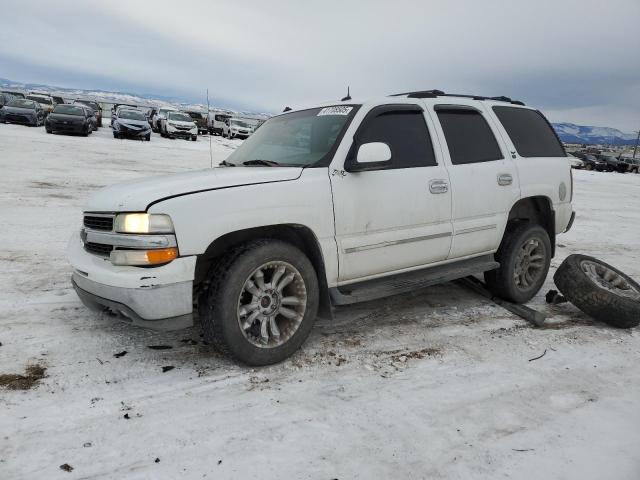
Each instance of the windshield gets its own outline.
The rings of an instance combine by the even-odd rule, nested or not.
[[[48,104],[48,105],[52,104],[52,102],[50,98],[34,96],[27,96],[27,99],[30,99],[42,104]]]
[[[138,111],[126,110],[124,110],[119,112],[119,118],[123,119],[134,120],[138,120],[145,121],[146,119],[143,113]]]
[[[178,121],[185,122],[192,122],[192,118],[187,115],[183,113],[177,112],[169,112],[168,115],[168,120]]]
[[[269,161],[284,165],[295,166],[315,166],[329,154],[340,136],[348,126],[359,107],[351,105],[341,105],[336,107],[318,108],[285,114],[269,119],[250,137],[228,157],[227,162],[237,165],[241,165],[245,162],[253,160]]]
[[[218,114],[214,117],[216,121],[218,121],[222,122],[226,121],[229,117],[228,115],[222,115]]]
[[[18,98],[10,101],[7,106],[12,107],[24,108],[33,109],[35,108],[34,101]]]
[[[97,103],[96,102],[86,101],[77,101],[74,103],[77,103],[89,106],[90,107],[95,111],[99,111],[99,107]]]
[[[188,115],[193,119],[203,119],[204,117],[205,116],[201,113],[195,112],[188,112]]]
[[[244,128],[250,128],[251,126],[246,122],[239,120],[235,119],[231,119],[230,122],[230,124],[236,126]]]
[[[53,113],[72,115],[84,116],[84,108],[79,106],[63,104],[59,104],[54,108]]]

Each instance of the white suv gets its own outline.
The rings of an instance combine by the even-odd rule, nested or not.
[[[238,118],[231,117],[226,119],[222,126],[222,136],[229,138],[247,138],[254,132],[254,127],[245,120]]]
[[[73,283],[85,305],[118,313],[134,324],[169,329],[189,326],[198,316],[207,339],[247,364],[259,365],[278,362],[295,352],[308,336],[317,315],[331,317],[334,307],[400,293],[483,271],[489,288],[496,294],[515,302],[527,302],[542,286],[555,250],[555,235],[569,229],[573,220],[571,170],[563,147],[542,113],[506,98],[449,96],[437,90],[407,93],[363,103],[329,104],[282,114],[268,120],[218,168],[130,182],[96,192],[84,212],[84,228],[69,241],[68,256],[74,268]]]

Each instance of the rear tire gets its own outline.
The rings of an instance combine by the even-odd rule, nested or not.
[[[203,327],[205,339],[222,351],[249,365],[267,365],[282,361],[298,350],[308,336],[315,321],[319,302],[318,283],[315,270],[306,255],[292,245],[281,241],[263,239],[250,242],[234,248],[225,257],[218,261],[209,273],[209,287],[199,297],[199,316]],[[276,327],[261,311],[269,308]],[[275,295],[273,302],[264,298],[271,294]],[[283,271],[276,277],[279,268]],[[275,288],[270,288],[272,281]]]
[[[495,256],[496,261],[501,265],[498,269],[490,271],[484,273],[485,281],[489,290],[495,295],[515,303],[524,303],[528,301],[540,290],[547,276],[551,259],[551,244],[548,234],[544,228],[537,224],[525,223],[510,228],[508,226],[499,249]]]
[[[628,276],[614,267],[590,256],[573,254],[567,257],[557,270],[554,276],[554,281],[561,293],[572,303],[581,310],[595,319],[619,328],[629,328],[637,326],[640,322],[640,285]]]
[[[192,141],[197,141],[197,135],[193,135],[191,138]]]

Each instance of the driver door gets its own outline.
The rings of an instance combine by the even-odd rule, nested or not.
[[[449,186],[449,177],[438,147],[434,148],[430,133],[434,129],[420,105],[396,104],[375,107],[365,117],[354,137],[354,142],[345,163],[348,172],[335,172],[330,176],[333,194],[336,238],[339,258],[339,283],[348,283],[389,273],[409,270],[446,259],[450,250],[452,235],[451,212],[451,192]],[[390,147],[391,159],[383,165],[366,167],[360,171],[355,159],[361,145],[380,141]]]

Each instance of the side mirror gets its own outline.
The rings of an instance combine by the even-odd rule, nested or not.
[[[358,149],[355,161],[351,161],[345,166],[345,170],[352,172],[380,169],[391,164],[391,158],[392,156],[390,147],[386,143],[380,142],[371,142],[360,145]]]

